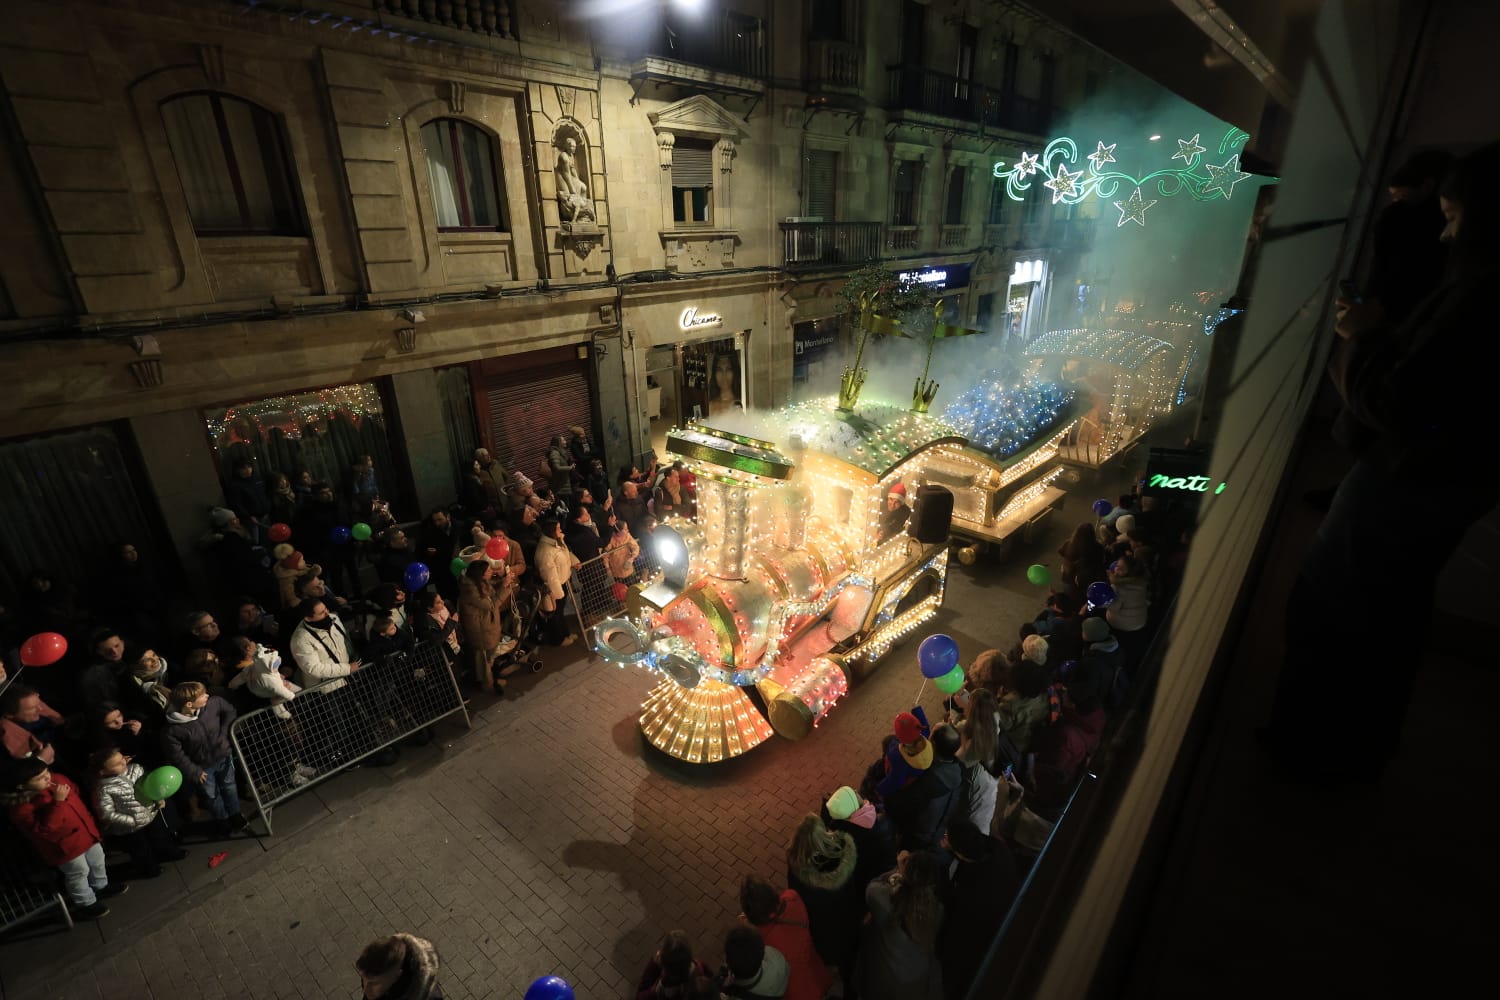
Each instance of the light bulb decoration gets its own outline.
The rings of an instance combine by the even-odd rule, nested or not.
[[[1200,144],[1201,132],[1188,139],[1177,139],[1178,150],[1169,157],[1169,166],[1137,174],[1107,168],[1117,161],[1114,152],[1119,143],[1096,142],[1096,150],[1081,158],[1076,140],[1066,136],[1054,137],[1039,154],[1023,152],[1018,160],[1010,164],[1003,160],[993,163],[992,176],[1005,181],[1005,196],[1023,202],[1038,176],[1045,177],[1041,185],[1051,191],[1052,204],[1077,204],[1092,196],[1112,203],[1121,213],[1117,228],[1131,221],[1145,227],[1145,212],[1160,200],[1181,194],[1200,202],[1232,199],[1236,186],[1254,175],[1242,170],[1240,149],[1250,134],[1232,126],[1221,138],[1216,154],[1224,160],[1215,164],[1203,159],[1209,150]],[[1119,193],[1133,190],[1128,196],[1115,201]],[[1147,190],[1158,197],[1147,199]],[[1180,167],[1171,163],[1180,160]]]

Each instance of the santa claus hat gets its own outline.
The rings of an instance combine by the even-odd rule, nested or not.
[[[905,497],[907,492],[903,483],[898,481],[891,486],[888,492],[888,497],[895,496]]]

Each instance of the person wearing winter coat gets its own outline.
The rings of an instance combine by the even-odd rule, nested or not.
[[[232,665],[234,673],[227,686],[232,690],[244,690],[254,697],[271,703],[274,712],[283,719],[290,717],[284,705],[293,699],[302,688],[286,679],[279,670],[282,660],[280,654],[275,650],[257,644],[245,637],[236,637],[236,644],[241,654],[237,662]]]
[[[550,485],[557,496],[564,499],[571,499],[573,491],[573,475],[575,467],[565,436],[556,434],[552,439],[546,457],[550,475]]]
[[[847,983],[852,970],[860,923],[864,914],[863,886],[854,878],[858,862],[855,842],[849,834],[827,830],[819,816],[808,813],[797,827],[787,853],[788,884],[804,902],[808,913],[814,945],[824,961],[839,968]]]
[[[561,522],[549,521],[538,544],[535,556],[536,569],[545,587],[541,608],[550,614],[561,609],[566,616],[572,617],[571,610],[562,605],[566,595],[565,586],[572,574],[581,564],[565,544]],[[563,641],[564,646],[576,641],[576,636],[569,633]]]
[[[787,996],[790,968],[784,955],[776,948],[767,946],[757,928],[740,925],[730,929],[725,940],[726,966],[721,978],[723,992],[727,996],[744,1000],[779,1000]]]
[[[157,877],[162,873],[161,862],[180,860],[187,855],[178,845],[166,820],[165,802],[144,800],[139,797],[137,787],[146,774],[145,768],[114,747],[108,747],[95,752],[90,759],[90,767],[95,783],[93,802],[98,825],[105,834],[118,838],[129,851],[136,876],[147,878]]]
[[[15,762],[10,769],[11,783],[0,796],[12,825],[26,838],[44,863],[60,870],[70,913],[76,918],[97,918],[110,912],[100,899],[127,891],[127,883],[110,884],[99,829],[76,785],[64,775],[54,774],[40,758],[32,757]]]
[[[1134,556],[1121,556],[1112,563],[1107,576],[1116,598],[1105,608],[1105,619],[1124,649],[1127,669],[1133,668],[1143,652],[1148,621],[1150,598],[1150,581]]]
[[[785,1000],[822,1000],[832,986],[833,979],[827,965],[818,954],[811,935],[811,925],[806,906],[794,890],[788,889],[778,893],[771,884],[754,876],[746,876],[741,883],[739,898],[742,916],[758,931],[768,953],[773,950],[783,957],[787,967],[784,995]],[[735,985],[758,987],[763,981],[745,982],[737,972]]]
[[[708,971],[701,960],[695,958],[689,938],[683,930],[671,930],[663,938],[659,947],[645,966],[637,983],[636,1000],[685,1000],[690,994],[690,986],[697,978],[708,976]]]
[[[440,964],[436,948],[430,941],[405,933],[399,933],[375,940],[366,946],[356,960],[355,967],[361,981],[362,995],[366,1000],[442,1000],[443,996],[437,980]]]
[[[360,662],[352,657],[346,631],[341,621],[329,611],[327,604],[319,598],[304,598],[301,608],[304,616],[292,633],[290,645],[300,673],[300,682],[304,689],[328,680],[334,681],[322,691],[331,692],[343,688],[347,682],[343,680],[359,669]]]
[[[237,713],[223,698],[210,695],[201,683],[188,681],[173,687],[166,718],[168,724],[162,736],[165,760],[182,772],[184,785],[192,790],[214,819],[222,835],[244,828],[248,823],[241,814],[234,765],[230,750],[229,731]]]
[[[503,690],[506,682],[495,677],[492,667],[494,660],[504,650],[507,640],[501,628],[501,614],[512,600],[515,585],[505,566],[492,564],[487,558],[480,558],[470,563],[460,581],[459,618],[464,636],[464,644],[471,657],[475,681],[487,692],[492,693],[498,688]]]
[[[944,837],[943,846],[952,858],[942,896],[947,919],[938,942],[937,951],[942,967],[944,986],[948,1000],[961,1000],[967,993],[1014,900],[1020,884],[1020,874],[1008,847],[965,819],[955,818]]]
[[[855,980],[860,1000],[943,1000],[943,970],[935,953],[945,912],[939,894],[941,876],[937,860],[927,851],[901,852],[896,870],[871,882],[864,892],[871,919],[862,930]]]
[[[641,552],[639,544],[633,536],[627,523],[617,518],[614,525],[605,550],[603,562],[613,581],[626,583],[635,576],[635,561]]]

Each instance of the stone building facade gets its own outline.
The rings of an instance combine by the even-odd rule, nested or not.
[[[316,434],[343,443],[320,462],[374,448],[387,493],[405,518],[453,498],[462,456],[479,443],[531,474],[548,435],[576,422],[588,426],[612,469],[643,457],[665,424],[738,406],[778,406],[804,391],[811,359],[839,348],[837,291],[849,269],[878,260],[897,270],[954,269],[954,311],[968,324],[989,327],[1003,320],[1015,265],[1070,253],[1069,227],[1047,213],[994,202],[988,164],[1043,136],[1051,119],[1110,71],[1104,58],[1016,8],[893,0],[730,0],[693,17],[656,1],[584,22],[584,5],[536,0],[334,0],[318,5],[211,0],[14,0],[1,46],[0,209],[10,224],[0,265],[0,450],[30,461],[117,449],[118,473],[78,472],[65,493],[129,492],[138,514],[74,529],[93,547],[145,533],[163,552],[191,553],[230,457],[248,452],[264,465]],[[85,546],[36,540],[58,532],[53,494],[16,480],[4,502],[25,507],[26,531],[2,541],[5,591],[32,565],[79,572]],[[361,420],[376,417],[375,446]]]

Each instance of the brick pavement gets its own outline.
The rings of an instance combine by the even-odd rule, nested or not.
[[[710,768],[689,768],[646,747],[636,725],[639,704],[652,681],[643,671],[587,662],[579,650],[551,651],[544,673],[516,677],[505,700],[480,707],[472,732],[453,727],[426,749],[408,750],[393,768],[352,771],[277,809],[277,837],[230,842],[230,858],[216,870],[206,869],[209,847],[197,847],[171,874],[112,902],[113,915],[72,931],[40,928],[0,944],[0,977],[6,998],[316,998],[357,996],[352,960],[365,941],[397,929],[435,940],[443,961],[442,983],[449,997],[515,997],[537,976],[556,973],[571,981],[580,1000],[625,997],[664,929],[687,928],[711,964],[721,960],[721,941],[737,910],[737,882],[751,870],[784,884],[784,847],[799,818],[838,784],[854,783],[878,751],[878,741],[920,685],[913,637],[846,698],[811,738],[795,743],[776,738],[742,758]],[[931,629],[955,635],[967,660],[987,644],[1013,641],[1013,628],[1041,603],[1021,579],[1027,558],[1021,553],[1005,563],[955,570],[947,605]],[[928,684],[924,704],[938,709],[939,697]]]

